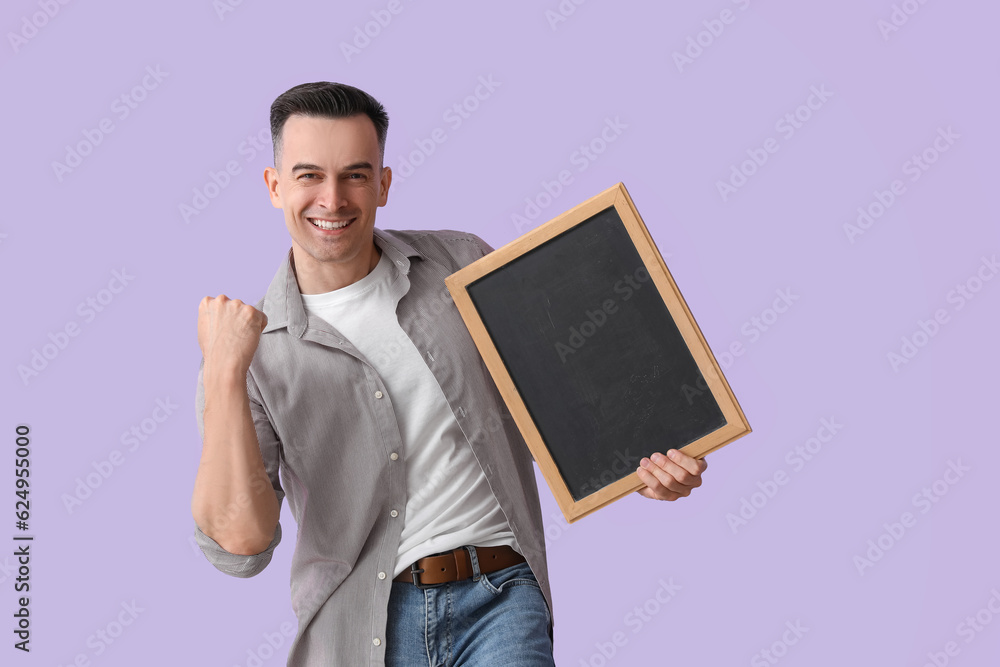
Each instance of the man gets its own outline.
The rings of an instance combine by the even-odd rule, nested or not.
[[[383,165],[388,119],[383,106],[362,90],[346,85],[323,82],[295,86],[277,98],[270,110],[275,165],[264,172],[273,207],[281,208],[293,244],[265,295],[254,307],[222,295],[200,301],[197,334],[203,354],[195,403],[203,445],[192,501],[196,539],[213,566],[234,576],[252,576],[264,569],[281,537],[279,510],[286,493],[299,528],[290,574],[292,603],[300,625],[287,657],[290,666],[437,664],[506,665],[551,665],[553,625],[542,521],[531,457],[443,284],[444,277],[493,250],[475,234],[455,231],[393,231],[374,228],[376,209],[386,204],[393,173]],[[675,500],[700,485],[706,463],[673,451],[674,461],[656,453],[637,470],[647,498]]]

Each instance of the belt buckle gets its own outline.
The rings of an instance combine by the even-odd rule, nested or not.
[[[415,561],[411,566],[410,571],[413,584],[420,589],[428,589],[443,586],[446,582],[435,584],[425,584],[419,581],[419,575],[425,571],[423,568],[417,568],[417,562]]]

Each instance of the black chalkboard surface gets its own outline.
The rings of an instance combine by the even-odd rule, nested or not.
[[[698,457],[750,431],[747,422],[625,189],[621,183],[452,275],[446,281],[476,344],[569,522],[643,486],[634,471],[643,457],[675,447]],[[689,391],[695,387],[713,386],[713,392]]]

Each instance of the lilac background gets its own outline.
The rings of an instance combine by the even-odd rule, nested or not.
[[[998,5],[987,2],[715,2],[693,3],[587,2],[552,27],[558,2],[401,2],[402,11],[350,59],[340,50],[389,3],[243,2],[220,14],[212,2],[70,2],[32,33],[38,1],[10,0],[2,9],[6,213],[0,221],[0,275],[9,298],[4,341],[1,499],[7,555],[13,551],[13,427],[31,425],[32,653],[13,650],[14,557],[0,557],[3,664],[69,665],[80,653],[94,665],[283,665],[294,621],[287,586],[295,523],[283,508],[284,540],[264,573],[246,581],[218,573],[194,546],[189,503],[201,447],[193,410],[199,353],[195,326],[198,301],[221,293],[253,303],[261,297],[291,243],[280,211],[271,208],[263,181],[271,146],[251,156],[247,137],[267,133],[269,104],[282,91],[304,81],[339,80],[367,89],[387,106],[391,119],[385,162],[395,169],[438,126],[448,137],[403,183],[394,182],[379,228],[451,228],[473,231],[497,247],[621,180],[625,183],[713,350],[720,356],[735,341],[745,346],[725,372],[755,432],[710,456],[704,486],[674,504],[630,496],[571,526],[566,524],[540,474],[560,665],[765,665],[765,648],[787,665],[923,665],[954,641],[950,665],[992,665],[1000,651],[999,608],[995,427],[999,280],[976,284],[976,271],[1000,250],[996,204]],[[716,184],[771,136],[781,148],[724,202]],[[844,228],[896,178],[907,187],[880,219],[850,243]],[[115,127],[73,171],[59,178],[52,167],[106,117]],[[680,72],[673,57],[726,8],[734,20]],[[888,358],[942,308],[949,318],[911,360],[894,370]],[[949,126],[959,137],[916,182],[903,167]],[[124,462],[71,512],[63,500],[116,449]],[[71,322],[80,329],[37,375],[23,381],[18,370]],[[180,213],[230,160],[241,171],[189,222]],[[457,129],[444,120],[445,111],[474,93],[481,76],[501,83]],[[775,123],[807,101],[812,85],[833,93],[789,139]],[[817,435],[823,417],[844,425],[800,471],[785,456]],[[730,516],[782,470],[788,481],[745,524],[732,529]],[[572,154],[599,136],[607,117],[628,125],[583,172]],[[512,221],[565,168],[574,180],[527,225]],[[77,309],[122,270],[135,277],[90,321]],[[123,120],[111,104],[141,83],[148,67],[168,73]],[[121,435],[152,416],[158,398],[178,407],[132,452]],[[932,504],[917,505],[913,497],[942,478],[951,461],[969,469]],[[798,297],[755,341],[749,334],[779,289]],[[110,646],[95,639],[133,601],[143,611]],[[878,26],[904,5],[916,14],[886,36]],[[856,563],[880,539],[892,547],[868,568]],[[980,291],[959,309],[952,290],[970,280]],[[897,540],[885,532],[906,511],[916,520]],[[663,605],[660,579],[681,588]],[[809,628],[799,639],[785,625]]]

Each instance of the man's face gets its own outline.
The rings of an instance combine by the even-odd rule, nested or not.
[[[373,230],[377,207],[385,206],[392,170],[382,167],[376,131],[371,119],[362,114],[344,118],[322,118],[294,115],[288,118],[283,128],[281,151],[277,170],[269,167],[265,173],[273,206],[282,209],[293,244],[293,256],[297,270],[318,274],[332,267],[364,276],[370,268],[368,264],[373,247]],[[324,222],[335,229],[322,229],[313,222]]]

